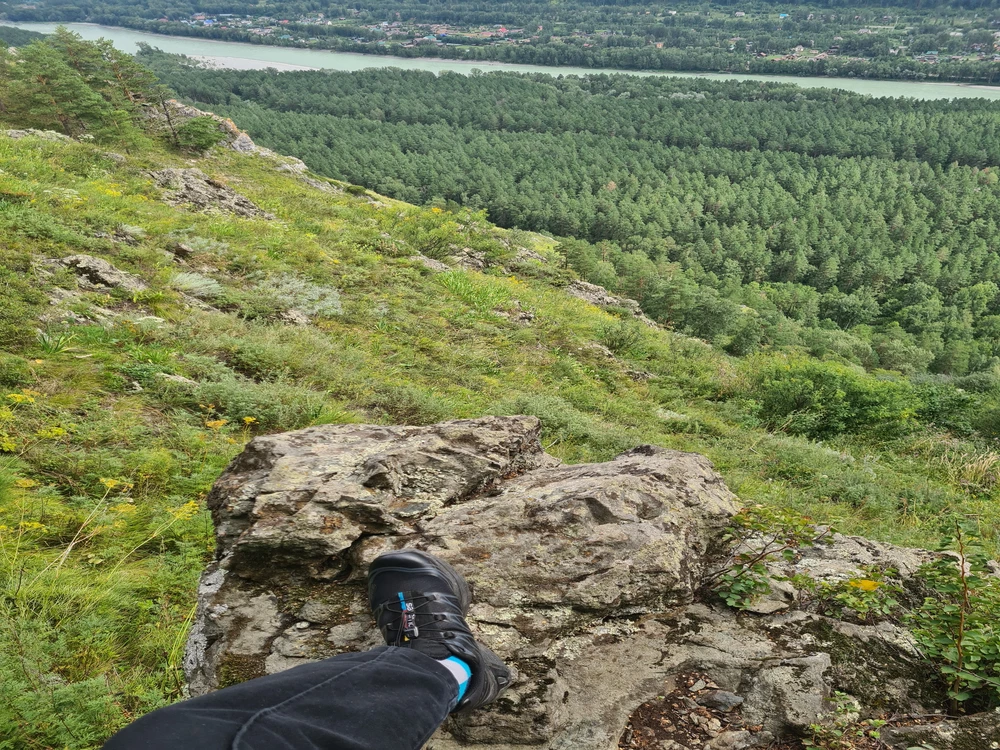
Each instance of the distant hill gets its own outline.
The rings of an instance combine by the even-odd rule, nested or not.
[[[9,47],[20,47],[45,38],[45,35],[33,31],[25,30],[10,26],[0,25],[0,44]]]

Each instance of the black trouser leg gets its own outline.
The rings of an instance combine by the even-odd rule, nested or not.
[[[419,750],[447,716],[457,699],[457,682],[447,669],[432,658],[413,650],[386,646],[359,653],[348,653],[253,680],[154,711],[120,731],[104,744],[104,750],[388,750]]]

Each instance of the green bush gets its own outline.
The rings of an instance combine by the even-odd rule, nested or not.
[[[204,152],[219,143],[224,137],[216,120],[211,117],[196,117],[188,120],[176,128],[176,144],[183,149],[196,152]]]
[[[222,418],[232,423],[240,423],[246,418],[253,418],[257,427],[264,431],[281,431],[297,429],[308,425],[320,415],[325,395],[282,380],[258,383],[233,376],[213,381],[193,384],[162,382],[157,385],[167,398],[176,404],[193,410],[208,409],[212,419]]]
[[[414,385],[383,385],[366,405],[376,413],[385,422],[411,425],[428,425],[455,417],[456,404],[443,397],[432,389]]]
[[[919,404],[912,387],[906,382],[878,378],[841,364],[805,359],[772,359],[756,358],[747,363],[749,385],[747,394],[756,404],[757,415],[767,427],[816,438],[825,438],[844,433],[870,432],[884,435],[904,432],[913,426],[915,412]]]
[[[538,417],[542,424],[542,441],[546,449],[563,444],[588,448],[584,453],[586,460],[607,460],[618,454],[635,446],[635,441],[630,439],[620,430],[580,410],[561,397],[541,394],[535,395],[520,394],[497,405],[494,411],[498,414],[511,415],[532,415]],[[585,460],[583,455],[577,460]]]
[[[930,382],[917,382],[914,390],[918,400],[917,416],[921,422],[937,425],[960,435],[968,435],[972,433],[976,415],[980,408],[979,399],[969,393],[950,384]]]
[[[949,686],[948,694],[952,701],[952,712],[957,713],[959,703],[976,699],[987,706],[996,706],[1000,701],[1000,643],[998,639],[997,622],[1000,615],[1000,580],[991,573],[991,561],[983,548],[979,525],[975,520],[965,518],[951,521],[938,548],[951,553],[922,566],[918,572],[929,593],[923,605],[909,617],[909,625],[925,656],[935,663]]]
[[[20,357],[10,354],[4,352],[0,352],[0,387],[7,388],[14,388],[25,385],[31,381],[31,372],[29,367],[27,361]]]
[[[623,355],[641,355],[643,338],[642,325],[633,319],[622,319],[612,323],[608,323],[601,326],[598,333],[599,342],[616,354]]]
[[[35,321],[43,296],[34,286],[29,264],[23,257],[19,260],[24,262],[7,263],[7,258],[0,253],[0,297],[3,301],[0,305],[0,349],[17,349],[35,340]]]

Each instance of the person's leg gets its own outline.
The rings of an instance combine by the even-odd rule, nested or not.
[[[458,684],[450,671],[433,658],[409,648],[381,647],[365,652],[344,654],[253,680],[154,711],[122,730],[106,743],[103,750],[382,750],[386,748],[418,750],[448,715],[458,700]]]

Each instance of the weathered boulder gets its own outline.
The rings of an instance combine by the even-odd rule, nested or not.
[[[1000,716],[995,712],[991,712],[963,717],[931,724],[891,727],[884,732],[883,740],[890,749],[903,750],[931,748],[935,750],[994,750],[1000,747]]]
[[[157,185],[166,191],[165,200],[172,205],[190,204],[200,210],[220,210],[249,218],[261,218],[273,220],[276,216],[261,209],[248,199],[217,180],[213,179],[197,168],[168,168],[150,173]]]
[[[85,254],[78,254],[59,259],[54,262],[72,270],[84,285],[96,288],[117,288],[132,294],[147,289],[147,285],[135,275],[120,270],[106,260]]]
[[[445,272],[453,270],[450,266],[443,262],[423,255],[418,253],[407,258],[413,262],[423,266],[428,270],[436,273]]]
[[[368,562],[383,551],[412,545],[445,557],[469,579],[474,595],[469,620],[477,635],[517,670],[513,686],[490,708],[450,720],[427,746],[439,750],[487,746],[500,750],[618,747],[622,733],[640,738],[651,731],[661,746],[732,748],[764,746],[773,739],[802,733],[828,710],[834,689],[856,696],[864,714],[928,711],[942,704],[943,692],[905,630],[888,623],[863,626],[799,610],[760,615],[740,614],[698,594],[723,557],[723,529],[740,504],[703,457],[644,445],[605,463],[565,466],[542,451],[534,417],[488,417],[422,427],[324,426],[254,439],[218,480],[208,499],[217,528],[217,559],[203,575],[199,606],[184,662],[192,694],[381,642],[368,611],[364,582]],[[910,576],[922,558],[921,553],[836,535],[833,545],[804,549],[785,573],[810,570],[820,578],[850,577],[872,559],[885,560]],[[636,717],[659,716],[645,726]],[[704,677],[682,682],[692,672]]]
[[[615,296],[603,287],[580,280],[574,280],[565,288],[565,292],[598,307],[623,309],[637,320],[650,327],[658,326],[642,312],[638,302],[632,299]]]
[[[72,140],[69,136],[49,130],[30,129],[10,129],[0,130],[0,135],[16,140],[28,137],[34,137],[41,140],[66,142]]]

